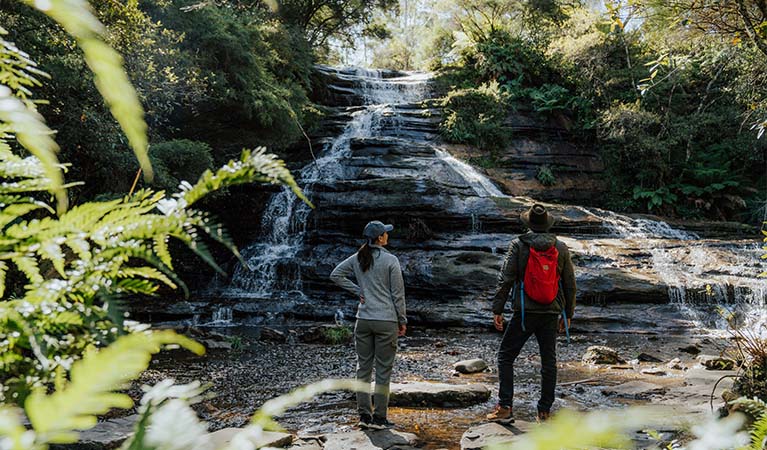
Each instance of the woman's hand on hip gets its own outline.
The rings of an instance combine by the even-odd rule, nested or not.
[[[400,337],[402,337],[406,335],[407,328],[406,324],[399,324],[398,335]]]

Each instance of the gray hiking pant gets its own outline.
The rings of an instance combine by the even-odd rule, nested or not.
[[[398,334],[398,322],[357,319],[355,327],[355,347],[357,354],[357,371],[356,378],[360,381],[369,385],[371,381],[373,368],[375,362],[375,391],[373,395],[375,407],[374,412],[371,403],[371,395],[369,391],[357,393],[357,402],[359,414],[371,414],[380,418],[387,418],[390,379],[396,355]]]

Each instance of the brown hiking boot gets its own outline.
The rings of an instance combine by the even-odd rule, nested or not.
[[[550,419],[551,413],[547,411],[538,411],[537,417],[537,421],[538,423],[542,423],[547,421]]]
[[[500,405],[496,405],[494,411],[486,416],[487,420],[498,423],[505,424],[513,423],[514,421],[511,407],[504,407]]]

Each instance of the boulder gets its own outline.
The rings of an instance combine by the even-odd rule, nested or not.
[[[263,431],[257,436],[248,437],[248,440],[257,448],[267,447],[278,448],[283,448],[291,444],[294,439],[293,435],[285,433],[267,431]],[[242,432],[245,428],[226,428],[213,432],[208,435],[215,449],[223,448],[229,444],[236,434]]]
[[[590,346],[582,357],[582,362],[585,364],[606,364],[610,365],[619,364],[624,364],[627,362],[618,355],[617,351],[611,348],[604,346]]]
[[[465,374],[477,373],[487,370],[488,366],[487,362],[482,359],[472,359],[460,361],[454,364],[454,369],[458,372]]]
[[[667,391],[664,387],[642,381],[633,381],[614,386],[602,388],[602,393],[607,396],[611,396],[623,398],[638,399],[647,399],[655,395],[662,395]]]
[[[419,407],[440,407],[451,408],[467,406],[485,402],[490,398],[491,392],[486,386],[479,384],[453,384],[422,382],[412,382],[414,383],[390,384],[390,404],[394,406]]]
[[[667,375],[667,373],[664,369],[657,367],[652,367],[650,368],[645,368],[641,370],[641,373],[646,375],[659,376],[663,376]]]
[[[273,342],[284,343],[287,341],[287,337],[286,333],[271,328],[265,327],[260,330],[260,335],[259,339],[263,341],[269,341]]]
[[[320,439],[302,438],[294,441],[290,447],[288,447],[288,450],[323,450],[323,444]]]
[[[492,445],[506,445],[512,443],[520,435],[532,428],[533,424],[528,422],[517,421],[507,426],[504,426],[497,423],[487,423],[473,427],[468,430],[463,434],[460,442],[461,450],[479,450]]]
[[[78,442],[70,444],[53,444],[48,447],[52,450],[105,450],[118,448],[128,437],[132,435],[134,426],[138,419],[139,415],[132,415],[126,417],[111,419],[102,422],[98,422],[93,428],[80,432]]]
[[[418,442],[417,436],[413,434],[401,432],[393,430],[382,430],[380,431],[357,431],[333,433],[325,436],[324,450],[372,450],[407,449],[413,448]]]
[[[680,347],[679,350],[685,353],[696,355],[700,353],[701,351],[700,347],[696,345],[692,344],[684,347]]]
[[[681,362],[680,358],[675,358],[673,359],[667,363],[666,367],[670,369],[677,370],[685,370],[686,368]]]
[[[637,357],[637,359],[641,362],[646,362],[659,363],[663,360],[659,358],[648,353],[641,352]]]
[[[736,363],[733,359],[721,356],[705,355],[701,355],[696,359],[708,370],[734,370]]]

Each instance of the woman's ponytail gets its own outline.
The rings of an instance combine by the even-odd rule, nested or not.
[[[369,242],[365,242],[359,250],[357,254],[357,258],[361,268],[363,272],[367,272],[373,263],[373,256],[372,249]]]

